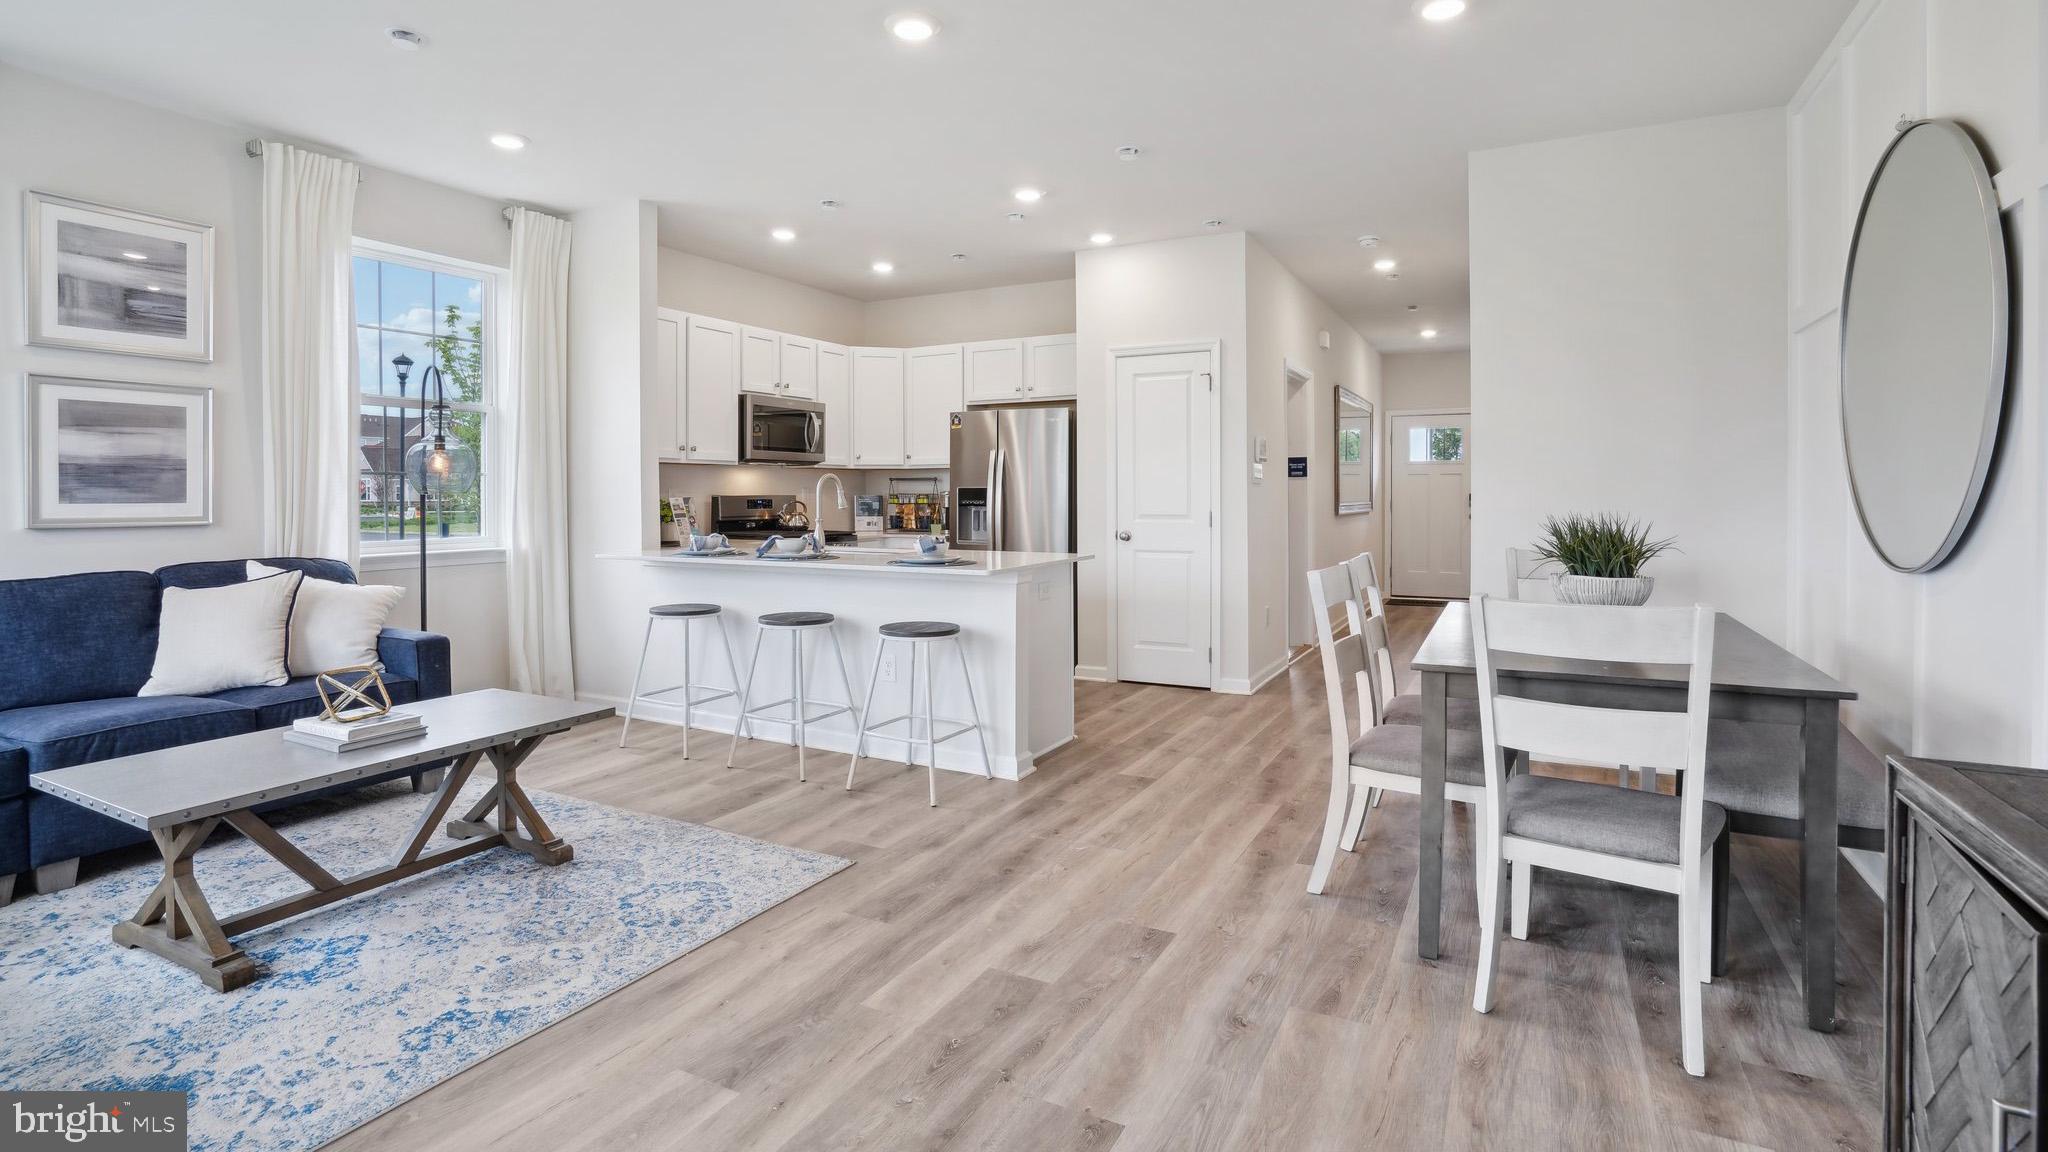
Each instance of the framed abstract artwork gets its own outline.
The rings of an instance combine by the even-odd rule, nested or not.
[[[27,520],[30,528],[95,528],[210,524],[211,520],[211,389],[29,374],[26,387]]]
[[[25,248],[28,337],[30,344],[198,361],[212,360],[213,227],[31,191],[26,194]]]

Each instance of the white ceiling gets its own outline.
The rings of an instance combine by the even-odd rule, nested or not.
[[[1410,0],[1034,0],[912,0],[942,22],[938,38],[904,46],[884,32],[888,0],[600,0],[572,5],[535,0],[369,0],[322,4],[253,0],[106,0],[12,5],[0,30],[0,60],[211,118],[342,149],[370,163],[497,197],[571,209],[625,196],[658,201],[663,243],[866,300],[1065,277],[1092,230],[1132,242],[1198,234],[1213,216],[1256,237],[1384,350],[1423,347],[1416,330],[1434,323],[1441,347],[1465,344],[1467,319],[1466,158],[1467,151],[1784,103],[1854,3],[1850,0],[1474,0],[1464,18],[1438,26],[1417,19]],[[411,27],[427,40],[414,54],[389,47],[386,27]],[[525,152],[505,155],[484,141],[493,130],[529,135]],[[1028,182],[1048,191],[1038,206],[1014,204],[1010,190]],[[1400,260],[1398,282],[1370,271],[1374,254]],[[768,239],[777,224],[799,230],[793,245]],[[1364,232],[1385,237],[1378,254],[1355,245]],[[1135,163],[1114,156],[1126,143],[1145,149]],[[896,263],[890,278],[867,270],[876,258]]]

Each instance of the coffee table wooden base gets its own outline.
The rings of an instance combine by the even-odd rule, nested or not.
[[[545,737],[538,735],[463,755],[446,774],[392,864],[344,878],[333,877],[250,808],[177,824],[151,832],[164,861],[164,875],[135,916],[114,926],[111,936],[119,946],[144,948],[194,971],[215,991],[230,991],[253,982],[260,973],[254,961],[233,944],[233,937],[502,845],[519,851],[550,867],[571,861],[574,848],[553,834],[516,779],[517,769]],[[199,848],[223,820],[309,884],[308,891],[217,921],[194,875],[192,861]],[[460,819],[447,822],[445,834],[463,842],[444,851],[422,853],[473,770],[487,756],[498,778],[483,798]]]

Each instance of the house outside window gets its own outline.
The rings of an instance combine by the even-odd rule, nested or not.
[[[494,311],[501,272],[497,269],[358,239],[353,258],[354,370],[357,415],[355,494],[362,554],[417,551],[423,531],[430,550],[496,547],[501,510],[493,494],[496,377],[500,354]],[[419,493],[404,477],[405,451],[432,434],[433,388],[426,369],[438,367],[448,407],[446,433],[449,442],[468,444],[481,464],[478,483],[466,494],[429,495],[423,517]]]

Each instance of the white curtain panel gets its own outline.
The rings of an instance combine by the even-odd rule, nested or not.
[[[508,318],[509,398],[505,408],[511,426],[510,497],[507,567],[508,643],[512,686],[519,690],[558,696],[574,695],[568,604],[567,453],[568,305],[571,225],[565,220],[518,206],[513,209]]]
[[[263,145],[262,361],[264,402],[265,548],[268,555],[315,556],[357,561],[355,423],[350,365],[350,285],[352,222],[358,175],[357,164],[268,140]]]

